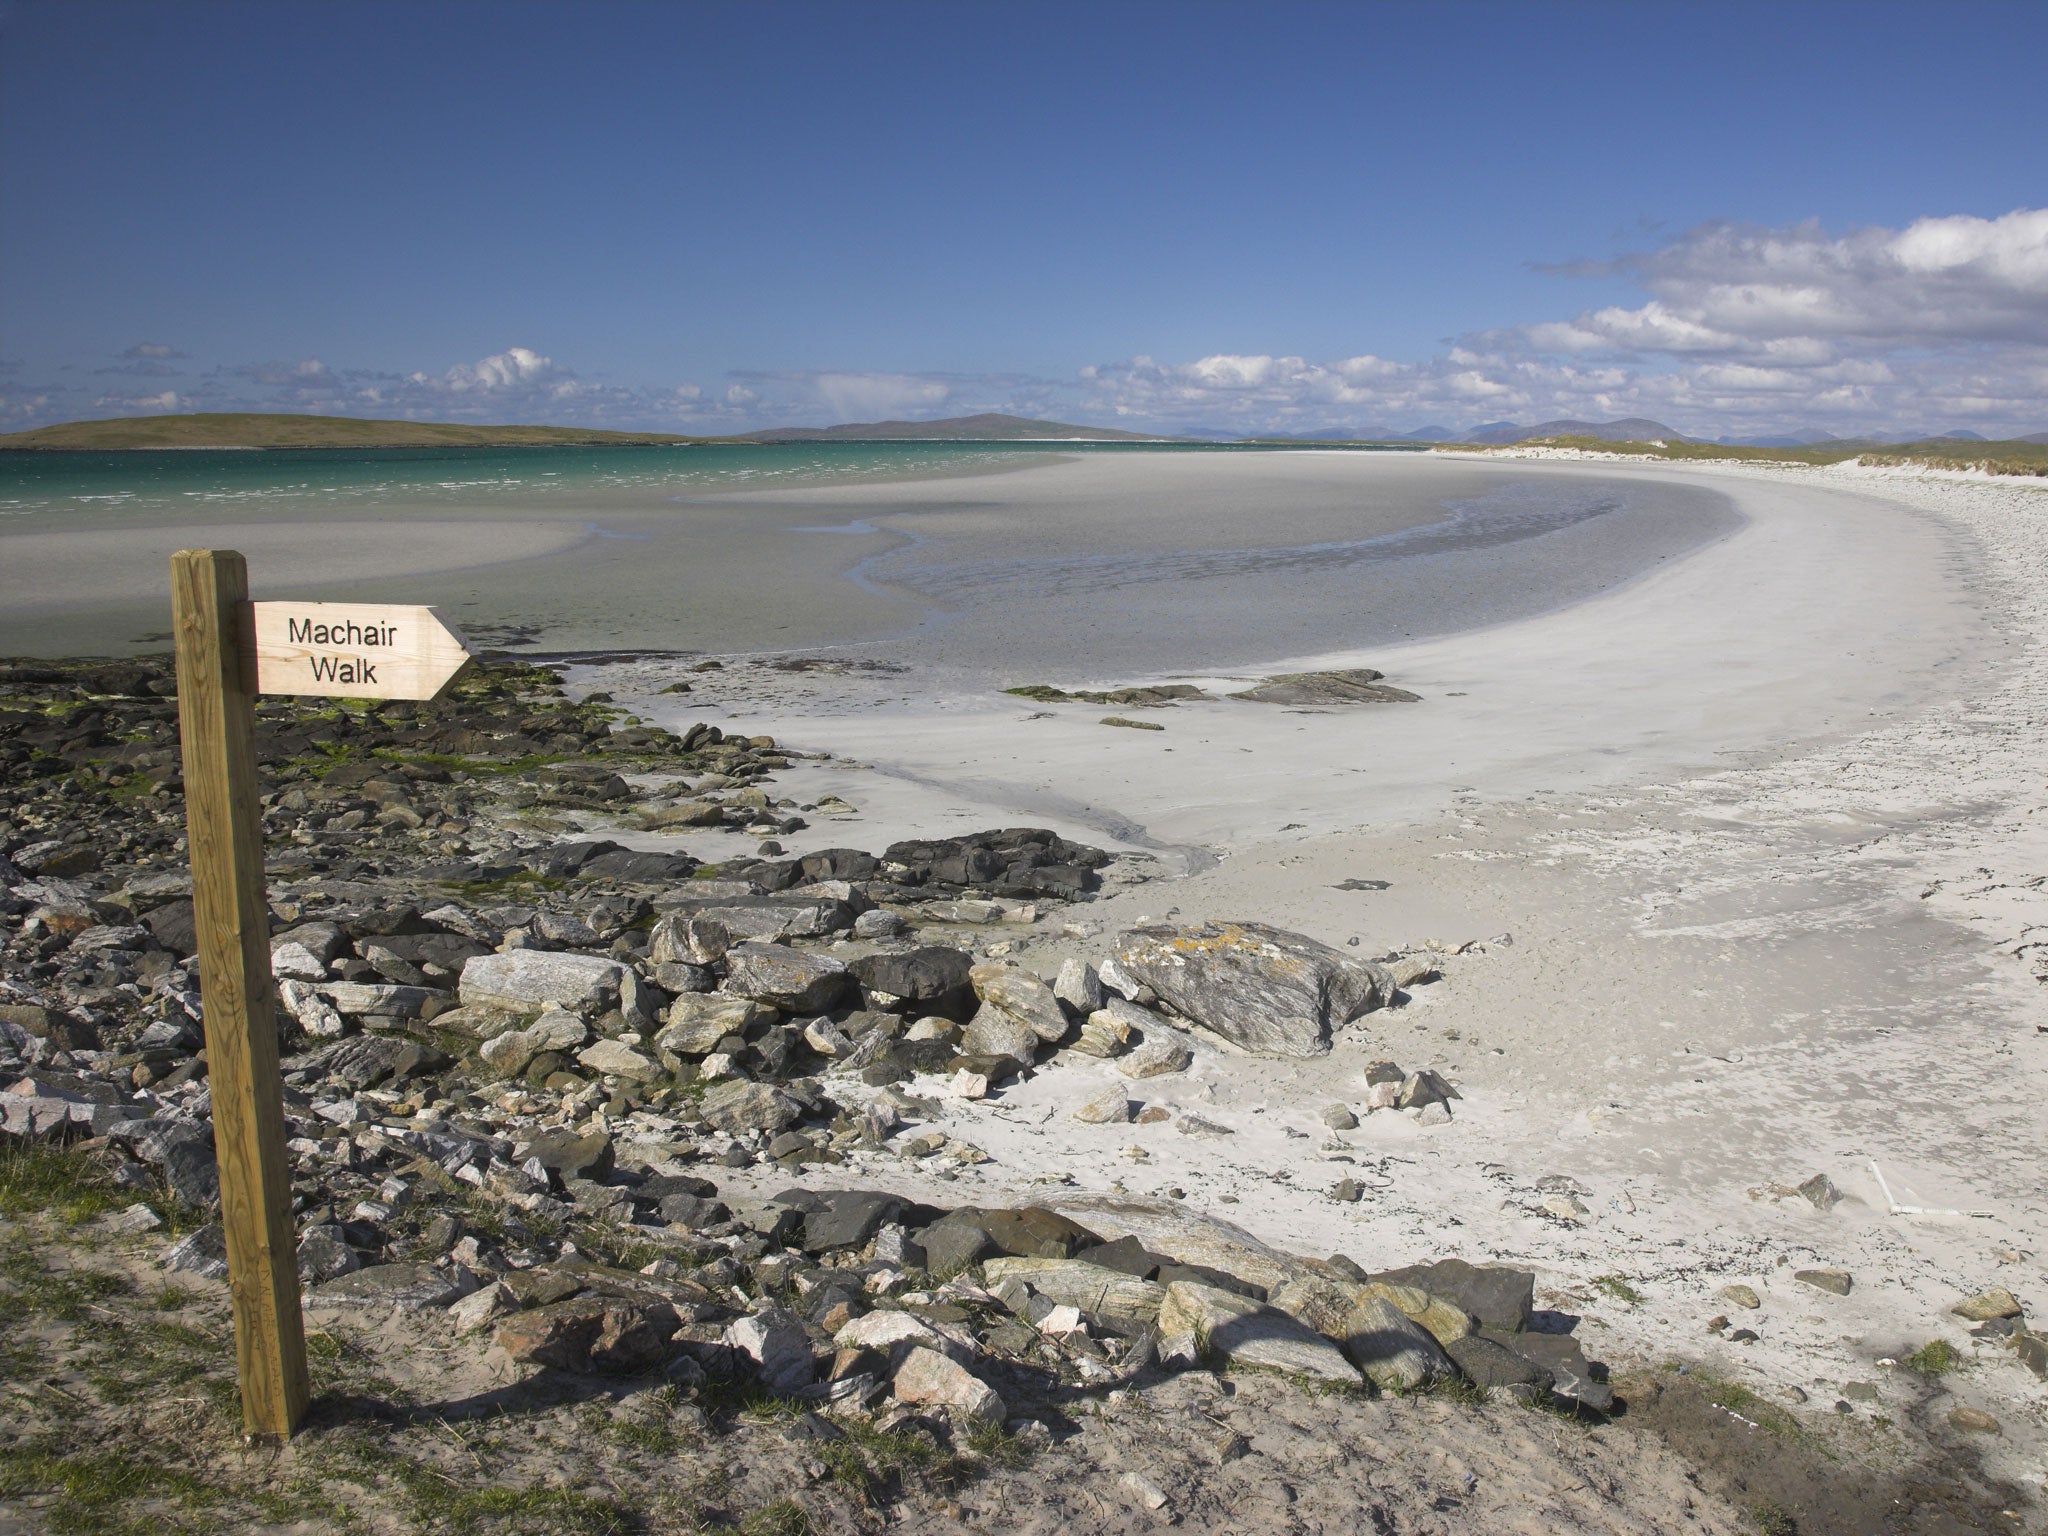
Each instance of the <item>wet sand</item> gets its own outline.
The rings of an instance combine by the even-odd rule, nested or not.
[[[0,652],[77,654],[159,646],[166,619],[155,570],[170,549],[213,543],[245,550],[259,595],[437,604],[481,643],[556,652],[632,648],[725,653],[871,645],[885,658],[985,672],[1026,664],[1050,679],[1091,675],[1097,668],[1210,665],[1471,626],[1574,602],[1736,526],[1740,519],[1714,493],[1656,484],[1622,488],[1599,474],[1395,455],[1305,453],[1068,455],[989,473],[732,492],[581,486],[552,497],[476,495],[282,517],[258,504],[199,522],[152,508],[0,523]]]

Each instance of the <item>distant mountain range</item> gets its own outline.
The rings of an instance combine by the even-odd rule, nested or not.
[[[846,424],[821,428],[797,427],[767,429],[741,435],[744,440],[768,442],[841,441],[1149,441],[1172,440],[1159,433],[1142,433],[1017,417],[998,413],[981,414],[927,421],[892,421]]]

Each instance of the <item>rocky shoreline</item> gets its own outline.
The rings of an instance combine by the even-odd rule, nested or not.
[[[1453,1405],[1477,1417],[1542,1405],[1596,1427],[1618,1408],[1615,1389],[1558,1316],[1539,1310],[1531,1271],[1453,1259],[1386,1270],[1341,1254],[1301,1258],[1181,1202],[1056,1188],[1019,1206],[941,1205],[890,1189],[906,1173],[946,1182],[989,1155],[941,1128],[945,1101],[997,1097],[1018,1076],[1110,1059],[1122,1081],[1073,1112],[1085,1124],[1165,1121],[1200,1137],[1200,1115],[1144,1102],[1143,1083],[1219,1051],[1314,1059],[1347,1027],[1434,979],[1442,953],[1359,957],[1257,922],[1139,925],[1045,977],[1016,962],[1017,936],[1049,925],[1091,939],[1084,906],[1099,888],[1150,878],[1144,865],[1028,827],[785,856],[777,842],[833,808],[776,796],[793,756],[769,738],[647,729],[596,694],[571,702],[555,669],[500,659],[434,706],[262,705],[259,742],[300,1271],[316,1338],[380,1328],[462,1349],[480,1387],[458,1418],[606,1396],[688,1438],[737,1434],[732,1402],[778,1405],[777,1457],[838,1495],[795,1502],[816,1527],[945,1507],[970,1462],[991,1477],[1015,1457],[1064,1445],[1133,1400],[1225,1397],[1264,1370],[1328,1391]],[[80,1228],[197,1284],[224,1277],[191,907],[184,865],[173,686],[164,663],[0,663],[0,1157],[62,1157],[100,1211]],[[1373,1112],[1448,1121],[1458,1089],[1438,1073],[1377,1063],[1323,1111],[1333,1135]],[[1205,1507],[1187,1481],[1133,1464],[1117,1482],[1133,1519],[1172,1519]],[[744,851],[714,866],[604,836],[726,827]],[[877,1434],[945,1452],[945,1476],[874,1481]],[[69,1410],[48,1398],[0,1436],[43,1457]],[[1982,1298],[1981,1325],[2041,1354],[2016,1302]],[[865,1445],[857,1498],[812,1466]],[[1360,1487],[1397,1526],[1429,1501]],[[315,1411],[322,1433],[351,1416],[332,1394]],[[1627,1529],[1625,1496],[1602,1504]]]

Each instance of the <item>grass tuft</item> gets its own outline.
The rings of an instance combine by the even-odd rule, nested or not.
[[[793,1500],[783,1499],[764,1506],[747,1517],[740,1526],[741,1536],[810,1536],[814,1528],[808,1513]]]
[[[1955,1370],[1965,1362],[1965,1356],[1946,1340],[1937,1339],[1929,1342],[1913,1353],[1904,1357],[1900,1363],[1905,1368],[1926,1377],[1939,1377]]]

